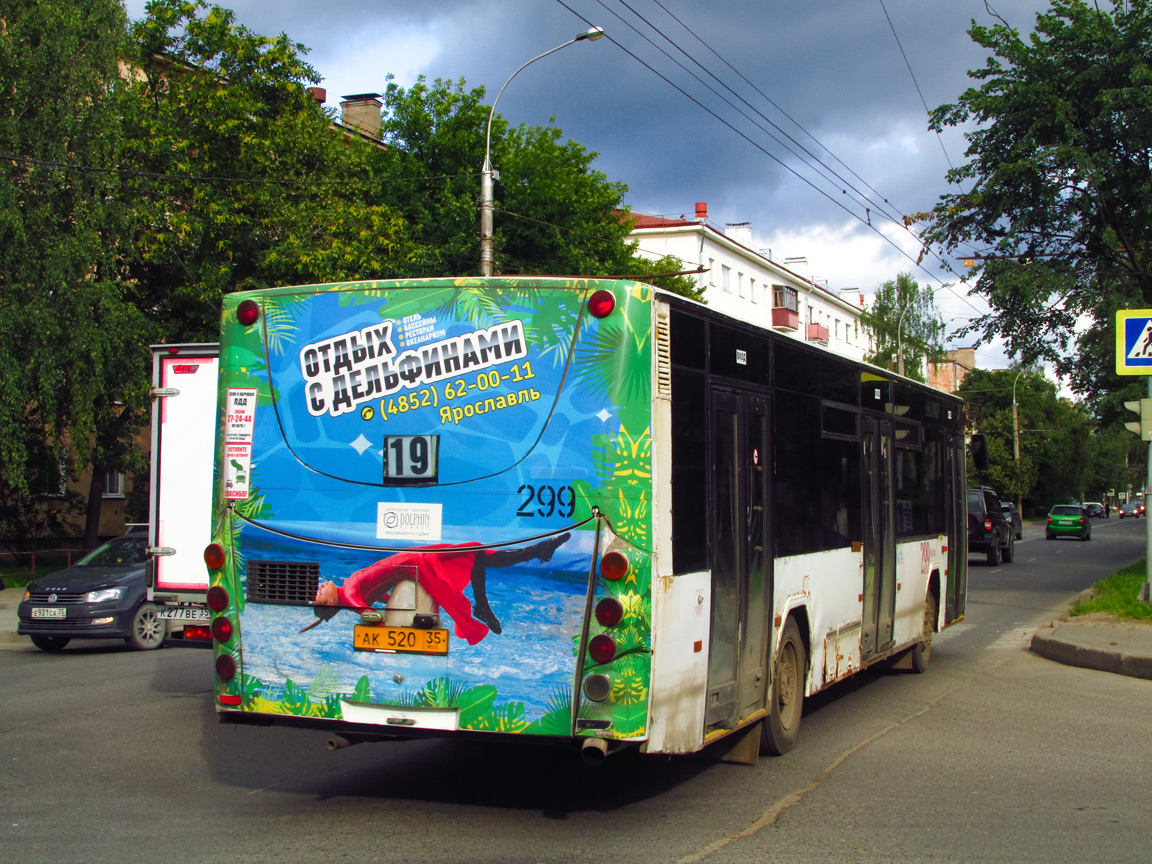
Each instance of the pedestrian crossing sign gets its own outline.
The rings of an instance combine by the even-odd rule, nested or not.
[[[1120,375],[1152,375],[1152,308],[1143,310],[1121,310],[1117,312],[1116,326],[1116,372]]]

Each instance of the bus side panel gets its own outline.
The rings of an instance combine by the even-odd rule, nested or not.
[[[899,543],[897,549],[897,570],[898,588],[893,632],[896,652],[914,644],[920,640],[923,628],[923,603],[929,591],[930,579],[933,573],[939,574],[940,583],[937,587],[941,598],[947,594],[947,538],[942,536]]]
[[[230,554],[212,581],[226,588],[232,637],[218,645],[218,661],[237,664],[238,674],[217,680],[218,709],[314,719],[316,724],[377,723],[400,735],[407,728],[443,732],[459,729],[552,736],[588,735],[634,740],[647,734],[651,636],[651,288],[633,283],[527,280],[439,280],[283,289],[225,298],[220,401],[223,423],[217,444],[216,539]],[[428,587],[448,649],[399,650],[370,641],[383,632],[364,623],[359,611],[372,605],[389,621],[395,611],[403,567]],[[524,334],[524,351],[495,359],[447,378],[404,359],[438,344],[472,349],[492,330]],[[438,452],[439,475],[400,483],[389,480],[390,460],[418,439]],[[620,551],[628,560],[627,574],[615,582],[589,574],[607,551]],[[584,610],[614,598],[624,613],[617,624],[585,623]],[[600,322],[584,306],[598,287],[614,292],[617,311]],[[576,673],[607,677],[608,695],[596,703],[584,697]],[[600,634],[613,638],[615,657],[598,662],[580,649]],[[245,328],[235,322],[238,303],[256,297],[264,322]],[[319,602],[321,588],[338,597],[331,606]],[[390,391],[364,398],[374,385]],[[488,561],[484,586],[476,579]]]
[[[708,675],[708,654],[711,614],[711,571],[657,577],[653,600],[653,650],[651,720],[650,737],[646,748],[648,753],[692,753],[703,747]]]
[[[782,623],[791,613],[799,614],[807,620],[811,640],[806,694],[811,695],[834,681],[858,671],[861,664],[860,632],[863,610],[861,591],[863,584],[864,555],[846,547],[829,551],[777,558],[775,564],[775,619]],[[773,637],[778,639],[783,627],[777,627]]]

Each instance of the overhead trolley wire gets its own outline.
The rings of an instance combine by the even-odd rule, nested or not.
[[[855,212],[835,197],[798,172],[769,150],[702,102],[625,46],[610,34],[605,34],[609,41],[626,54],[708,114],[742,138],[766,156],[853,218],[873,231],[900,254],[940,284],[941,289],[946,288],[963,302],[970,306],[979,314],[984,314],[965,297],[954,290],[949,284],[923,266],[921,261],[900,247],[894,240],[883,233],[868,219]],[[564,0],[556,0],[561,6],[588,26],[592,26],[590,20],[574,9]],[[939,261],[943,269],[955,273],[954,267],[931,248],[926,251]],[[691,72],[684,69],[695,79],[715,93],[716,91]],[[634,31],[640,33],[633,25],[629,24],[618,13],[612,13]],[[920,242],[902,221],[897,225]],[[654,45],[667,57],[667,52]],[[607,9],[602,0],[596,1]],[[650,39],[639,35],[651,44]],[[673,60],[683,70],[683,65]],[[667,36],[661,33],[664,38],[671,42]],[[726,104],[732,105],[725,99]]]
[[[819,175],[824,171],[823,179],[841,186],[841,193],[847,195],[850,188],[858,199],[858,203],[866,206],[870,214],[873,210],[899,227],[904,227],[901,218],[885,212],[882,204],[872,200],[851,182],[839,174],[702,64],[625,0],[619,0],[620,4],[718,84],[806,155],[810,161],[770,131],[677,59],[672,56],[619,14],[607,6],[603,0],[596,0],[600,5],[673,63],[774,141]],[[681,22],[675,20],[707,48],[709,46]]]
[[[879,197],[884,205],[892,206],[891,202],[842,160],[794,118],[781,106],[765,93],[670,10],[659,0],[651,0],[659,7],[695,40],[729,69],[756,93],[804,134],[862,184],[870,190],[872,194]],[[825,167],[839,179],[843,182],[848,183],[841,175],[801,145],[774,123],[773,127],[778,129],[813,159]],[[870,204],[882,210],[876,203],[868,199]],[[681,49],[679,49],[699,65],[697,61]],[[863,193],[859,193],[862,197],[867,198]],[[707,73],[713,77],[712,72]]]

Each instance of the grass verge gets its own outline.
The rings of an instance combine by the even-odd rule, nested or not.
[[[4,587],[11,589],[22,588],[30,581],[34,578],[29,568],[16,566],[5,566],[0,569],[0,578]]]
[[[1093,585],[1090,599],[1075,604],[1069,612],[1073,617],[1097,612],[1102,612],[1121,618],[1152,621],[1152,603],[1142,603],[1137,599],[1147,573],[1145,560],[1142,560],[1118,572],[1099,581]]]

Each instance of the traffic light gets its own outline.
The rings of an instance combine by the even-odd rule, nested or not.
[[[1144,441],[1152,442],[1152,399],[1147,398],[1136,401],[1124,402],[1125,408],[1139,415],[1140,421],[1125,422],[1126,429],[1135,433]]]

